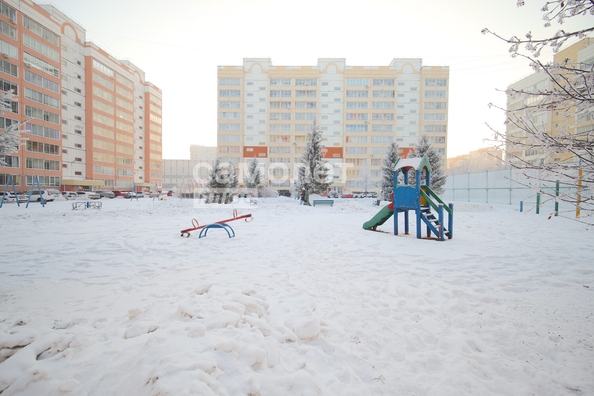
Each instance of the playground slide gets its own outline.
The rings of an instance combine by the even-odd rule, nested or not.
[[[376,230],[376,227],[384,224],[393,214],[393,210],[389,208],[392,205],[387,205],[381,209],[372,219],[368,221],[363,224],[363,228],[367,230]]]

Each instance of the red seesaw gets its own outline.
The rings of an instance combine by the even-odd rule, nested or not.
[[[254,219],[251,214],[249,214],[238,216],[237,210],[235,208],[233,211],[233,218],[216,222],[214,224],[221,224],[236,220],[245,219],[246,222],[250,222]],[[199,225],[198,221],[193,217],[192,222],[193,227],[185,230],[181,230],[181,237],[186,236],[186,238],[189,238],[190,232],[198,230],[204,228],[209,224]],[[214,223],[209,223],[210,225]]]

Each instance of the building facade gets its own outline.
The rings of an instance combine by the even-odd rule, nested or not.
[[[163,189],[176,191],[187,190],[196,186],[204,184],[204,181],[208,179],[210,171],[213,169],[217,156],[217,147],[198,145],[190,145],[190,160],[178,159],[163,159]]]
[[[359,190],[378,191],[381,178],[381,163],[391,142],[397,142],[404,156],[413,148],[422,132],[428,134],[433,145],[445,159],[447,154],[449,67],[422,66],[422,59],[395,59],[387,66],[347,66],[345,59],[318,59],[317,66],[274,66],[270,59],[243,59],[243,66],[219,66],[218,71],[218,122],[217,135],[218,155],[221,161],[239,165],[240,169],[255,157],[263,164],[270,187],[283,191],[289,191],[297,181],[297,169],[306,144],[306,138],[315,121],[323,131],[324,157],[328,162],[334,190]]]
[[[0,184],[4,185],[10,174],[21,191],[29,190],[36,177],[42,186],[51,186],[66,190],[86,189],[91,190],[103,188],[123,190],[160,188],[162,181],[162,91],[146,80],[143,71],[128,61],[120,61],[92,43],[85,41],[85,29],[51,5],[39,5],[29,0],[2,0],[0,4],[0,50],[3,54],[0,65],[0,79],[6,88],[13,89],[19,101],[12,105],[12,112],[4,112],[0,126],[26,121],[26,141],[18,151],[9,155],[9,166],[0,168]]]
[[[556,89],[548,74],[544,72],[536,72],[516,82],[508,87],[508,93],[512,90],[530,92],[535,95],[508,94],[507,101],[507,111],[515,111],[529,108],[536,109],[531,112],[529,121],[533,127],[544,133],[553,136],[563,133],[583,135],[590,134],[594,127],[594,113],[590,112],[578,118],[575,115],[575,109],[563,109],[557,108],[553,105],[538,105],[548,100],[548,95],[538,95]],[[549,163],[571,162],[576,161],[570,153],[557,153],[550,155],[538,144],[530,145],[529,136],[523,129],[510,122],[506,126],[507,144],[506,148],[507,156],[506,161],[513,165],[517,162],[520,166],[525,163],[538,166]],[[586,38],[568,47],[554,55],[554,61],[560,64],[566,60],[580,64],[582,69],[590,69],[594,63],[594,38]],[[527,143],[527,145],[508,143],[515,142]]]
[[[447,175],[481,172],[504,169],[505,165],[503,151],[494,147],[487,147],[471,151],[467,154],[462,155],[455,157],[447,158]]]

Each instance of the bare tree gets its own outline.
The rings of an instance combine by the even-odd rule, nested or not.
[[[502,132],[490,127],[494,133],[493,142],[505,152],[507,162],[515,168],[522,170],[526,178],[525,185],[532,188],[536,185],[551,184],[559,181],[567,187],[558,198],[554,189],[546,189],[539,192],[552,199],[557,199],[583,209],[583,215],[592,216],[594,181],[594,67],[594,58],[583,62],[572,59],[555,60],[546,63],[537,59],[545,48],[550,47],[555,54],[571,39],[585,39],[584,45],[594,45],[594,40],[585,38],[594,30],[594,26],[573,31],[559,30],[550,37],[536,39],[529,31],[524,38],[513,37],[506,39],[487,29],[482,30],[484,34],[490,34],[510,44],[511,57],[523,57],[528,61],[541,83],[527,88],[512,85],[507,89],[508,105],[506,109],[500,108],[506,115],[506,131]],[[550,27],[554,21],[561,26],[568,19],[594,15],[594,2],[590,0],[552,0],[546,2],[542,9],[545,27]],[[551,120],[554,115],[563,120],[554,127]],[[518,7],[523,6],[525,1],[519,0]],[[594,224],[594,220],[582,222]]]
[[[24,139],[21,136],[22,132],[28,132],[20,127],[29,120],[20,123],[14,122],[6,126],[4,131],[0,133],[0,166],[6,166],[5,156],[10,154],[16,152]],[[4,92],[0,93],[0,114],[2,114],[6,111],[11,111],[11,106],[6,102],[17,101],[12,90]],[[6,122],[8,123],[8,118]]]

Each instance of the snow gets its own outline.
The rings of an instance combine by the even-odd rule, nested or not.
[[[103,209],[72,209],[70,200],[26,207],[6,203],[0,210],[0,394],[11,395],[403,395],[594,395],[594,295],[593,232],[585,224],[562,218],[518,212],[517,206],[459,203],[455,204],[454,238],[443,242],[416,238],[414,219],[411,215],[411,235],[394,236],[391,220],[379,228],[382,232],[363,231],[362,224],[380,210],[370,199],[336,199],[333,206],[300,206],[297,200],[286,198],[259,199],[257,205],[200,205],[191,200],[102,199]],[[191,227],[192,217],[204,224],[231,218],[234,207],[240,215],[252,213],[254,220],[228,222],[237,235],[231,239],[223,229],[212,229],[204,239],[197,230],[188,238],[180,237],[180,230]]]

